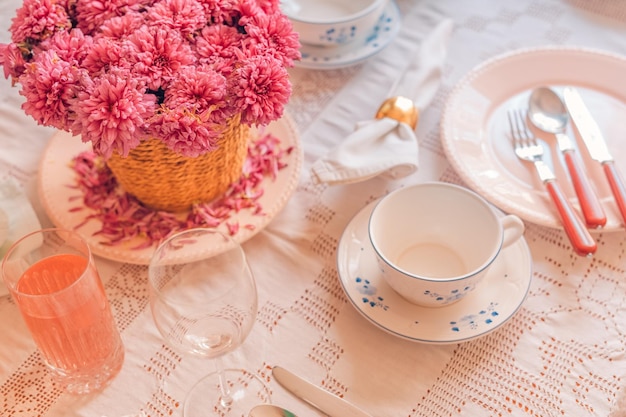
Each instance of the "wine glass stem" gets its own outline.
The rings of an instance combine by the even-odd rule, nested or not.
[[[234,401],[227,383],[222,359],[220,356],[215,359],[216,370],[218,377],[221,394],[220,403],[222,407],[227,408],[231,405]]]

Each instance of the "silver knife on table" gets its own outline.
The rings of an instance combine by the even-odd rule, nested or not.
[[[354,405],[339,397],[321,388],[306,380],[279,366],[275,366],[272,370],[272,374],[277,381],[286,389],[299,398],[308,403],[330,417],[372,417],[372,416]]]
[[[579,133],[588,150],[590,157],[601,164],[608,181],[616,203],[621,214],[625,226],[626,224],[626,186],[622,177],[615,164],[602,133],[579,93],[577,90],[571,87],[565,87],[563,95],[566,106]]]

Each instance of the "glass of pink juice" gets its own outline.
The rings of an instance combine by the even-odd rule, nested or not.
[[[90,250],[86,242],[73,231],[58,229],[44,229],[24,236],[12,246],[6,254],[2,263],[3,278],[35,342],[54,378],[68,393],[82,394],[96,391],[107,385],[121,369],[124,358],[124,347]]]

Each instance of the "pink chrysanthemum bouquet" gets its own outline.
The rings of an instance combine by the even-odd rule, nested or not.
[[[280,118],[290,97],[291,87],[287,70],[300,57],[298,36],[275,0],[25,0],[10,27],[12,43],[0,45],[0,60],[5,76],[21,86],[20,94],[26,98],[22,109],[39,123],[79,135],[106,164],[123,190],[151,208],[170,211],[181,211],[216,198],[241,176],[248,148],[249,126],[262,126]]]
[[[107,159],[116,153],[124,157],[145,140],[158,137],[171,151],[186,157],[198,157],[218,147],[218,139],[230,120],[236,115],[244,125],[265,125],[281,116],[291,93],[287,70],[299,56],[298,36],[280,10],[277,0],[26,0],[10,26],[12,43],[0,45],[0,60],[6,77],[21,85],[20,93],[25,97],[24,111],[39,123],[81,135],[83,142],[91,142],[95,152]]]

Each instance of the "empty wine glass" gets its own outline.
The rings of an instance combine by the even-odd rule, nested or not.
[[[221,357],[237,348],[244,342],[254,323],[257,312],[257,293],[255,281],[242,247],[228,236],[214,229],[200,229],[180,232],[168,238],[156,249],[149,266],[150,302],[152,314],[157,328],[166,341],[175,349],[198,357],[215,359],[216,371],[207,375],[194,385],[184,401],[183,412],[185,417],[207,416],[212,412],[221,416],[245,416],[252,407],[260,402],[269,402],[269,391],[263,382],[252,373],[241,369],[223,369]]]

